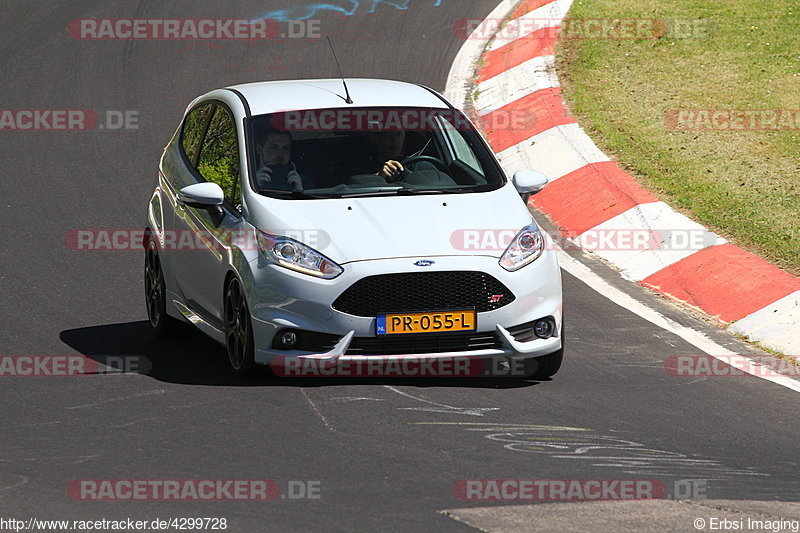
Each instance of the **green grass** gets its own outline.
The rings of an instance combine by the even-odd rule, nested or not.
[[[664,116],[670,109],[800,109],[800,4],[793,0],[576,0],[570,13],[572,19],[620,18],[625,19],[702,19],[710,22],[705,36],[678,39],[668,35],[657,39],[621,40],[561,39],[558,48],[558,70],[569,108],[601,148],[646,187],[670,205],[741,246],[794,273],[800,275],[800,131],[676,131],[667,127]]]

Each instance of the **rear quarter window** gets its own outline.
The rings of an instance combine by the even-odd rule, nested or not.
[[[201,142],[209,125],[214,107],[213,103],[206,103],[194,108],[187,114],[182,131],[182,141],[181,143],[184,153],[193,167],[197,165],[197,161]]]

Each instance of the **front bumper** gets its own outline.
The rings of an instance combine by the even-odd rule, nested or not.
[[[561,349],[562,311],[561,275],[555,254],[548,249],[535,262],[516,272],[509,272],[501,268],[497,258],[485,256],[454,256],[388,259],[356,262],[344,265],[345,272],[334,280],[318,279],[273,265],[261,257],[251,262],[252,282],[247,287],[253,325],[256,363],[267,365],[276,357],[298,357],[334,360],[357,361],[366,358],[397,358],[405,355],[347,354],[353,338],[376,338],[376,317],[363,317],[347,314],[333,309],[332,304],[349,287],[364,277],[391,273],[420,272],[422,268],[413,264],[421,259],[432,259],[435,264],[424,268],[428,271],[480,271],[495,277],[513,292],[515,300],[501,308],[477,314],[476,333],[487,332],[496,333],[498,341],[496,347],[488,349],[408,355],[413,358],[427,357],[444,358],[458,356],[511,359],[540,357]],[[286,328],[337,335],[341,338],[334,348],[323,353],[272,348],[274,335]],[[508,332],[508,328],[550,316],[556,320],[556,332],[551,338],[519,342]]]

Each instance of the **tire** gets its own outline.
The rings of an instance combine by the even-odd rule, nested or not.
[[[235,278],[231,278],[225,287],[224,306],[224,325],[225,345],[229,363],[234,374],[240,377],[253,377],[256,372],[256,366],[254,358],[254,344],[251,318],[245,297],[239,281]]]
[[[527,360],[525,366],[525,371],[526,377],[535,380],[545,380],[555,375],[559,370],[562,364],[564,354],[565,342],[565,337],[564,333],[565,327],[562,320],[561,341],[563,346],[557,351],[547,355]]]
[[[144,277],[145,303],[149,322],[158,336],[168,336],[177,332],[182,326],[181,322],[167,314],[166,287],[155,242],[148,237],[146,241]]]

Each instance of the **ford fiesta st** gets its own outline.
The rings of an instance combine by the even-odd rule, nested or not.
[[[415,84],[382,80],[342,79],[265,82],[233,86],[207,93],[192,102],[160,159],[158,181],[147,209],[145,277],[146,307],[151,326],[162,335],[187,322],[224,346],[234,374],[246,375],[278,358],[311,358],[335,361],[412,357],[417,358],[474,357],[520,368],[538,380],[554,375],[561,365],[564,351],[561,274],[549,234],[540,230],[526,206],[528,197],[544,188],[548,179],[538,172],[520,170],[509,180],[485,141],[467,118],[435,91]]]

